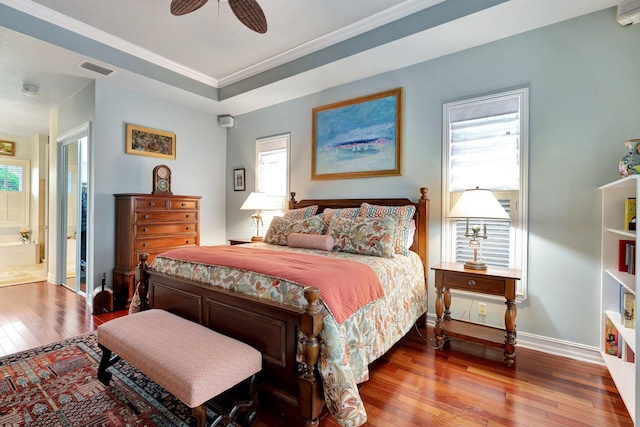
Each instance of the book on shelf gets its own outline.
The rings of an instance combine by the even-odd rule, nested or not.
[[[619,240],[619,247],[618,266],[618,270],[622,272],[629,272],[629,268],[627,252],[628,251],[627,246],[630,245],[635,245],[635,240]]]
[[[628,198],[625,200],[624,221],[624,229],[627,231],[636,231],[636,198]]]
[[[618,340],[619,338],[617,330],[609,318],[606,318],[605,333],[604,352],[609,355],[618,356]]]
[[[626,327],[635,329],[635,295],[623,289],[622,292],[621,311],[622,317],[621,315],[622,324]]]
[[[626,247],[626,256],[627,272],[631,275],[635,275],[635,244],[627,244]]]

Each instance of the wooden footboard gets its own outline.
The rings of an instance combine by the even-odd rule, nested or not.
[[[316,426],[324,404],[321,379],[316,368],[320,346],[318,336],[323,326],[322,309],[319,300],[319,290],[313,287],[306,288],[304,294],[309,306],[304,309],[292,307],[186,280],[165,275],[149,270],[145,254],[140,254],[140,263],[136,270],[136,278],[138,282],[138,292],[141,299],[141,309],[152,308],[163,309],[251,345],[263,354],[263,370],[259,377],[259,390],[291,406],[297,406],[304,426]],[[296,362],[298,331],[303,333],[305,364]]]

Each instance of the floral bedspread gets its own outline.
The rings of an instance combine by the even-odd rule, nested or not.
[[[392,258],[385,258],[337,252],[327,252],[318,250],[293,248],[252,242],[251,247],[267,250],[294,251],[320,256],[348,259],[369,265],[379,277],[384,289],[385,296],[368,304],[349,317],[342,324],[338,324],[328,310],[324,310],[324,326],[320,336],[322,340],[318,368],[323,381],[325,398],[328,409],[342,427],[356,427],[366,423],[367,416],[356,385],[369,379],[368,365],[383,354],[408,332],[415,322],[427,309],[427,299],[422,262],[417,254],[410,252],[409,256],[396,255]],[[230,290],[298,307],[307,306],[302,286],[279,278],[270,278],[248,271],[184,262],[159,255],[154,260],[150,268],[161,273],[217,286]],[[298,360],[302,361],[302,352],[298,351]]]

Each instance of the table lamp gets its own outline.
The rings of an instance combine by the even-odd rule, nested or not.
[[[242,210],[255,210],[255,213],[251,217],[256,223],[256,235],[251,238],[251,241],[255,242],[262,241],[262,236],[260,236],[260,225],[263,223],[262,218],[262,210],[273,210],[274,208],[269,197],[266,193],[258,192],[251,192],[246,200],[240,208]]]
[[[473,248],[474,254],[473,261],[466,261],[463,268],[474,270],[486,270],[487,267],[485,263],[477,259],[477,250],[480,245],[479,239],[487,239],[486,223],[482,227],[479,225],[473,225],[469,230],[469,219],[479,219],[504,220],[509,221],[510,217],[490,190],[480,188],[465,190],[465,191],[446,217],[451,218],[462,218],[466,219],[466,228],[465,237],[470,237],[469,247]]]

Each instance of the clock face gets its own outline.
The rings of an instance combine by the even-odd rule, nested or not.
[[[164,179],[160,179],[157,183],[157,188],[162,191],[164,191],[168,190],[169,186],[169,185],[168,181]]]
[[[169,169],[165,167],[161,167],[157,170],[157,174],[159,178],[167,178],[169,175]]]

